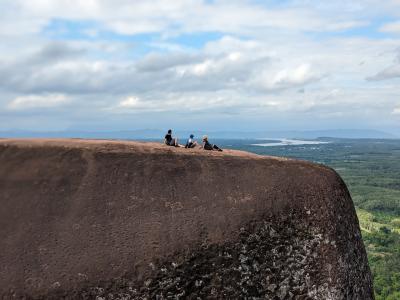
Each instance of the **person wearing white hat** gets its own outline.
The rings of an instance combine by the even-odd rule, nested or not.
[[[205,150],[209,150],[224,151],[217,146],[218,145],[212,144],[208,141],[208,137],[209,136],[205,135],[203,137],[203,149]]]

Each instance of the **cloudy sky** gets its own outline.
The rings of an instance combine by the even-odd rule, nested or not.
[[[394,133],[400,132],[400,0],[327,1],[311,0],[254,1],[248,0],[151,0],[0,0],[0,130],[20,129],[39,130],[116,130],[172,127],[177,129],[220,130],[338,129],[342,128],[379,129]]]

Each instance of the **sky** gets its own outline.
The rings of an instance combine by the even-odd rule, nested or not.
[[[396,133],[400,132],[400,0],[329,1],[305,0],[262,1],[258,0],[152,0],[0,0],[0,130],[60,131],[65,130],[103,131],[172,128],[182,130],[218,130],[245,131],[268,130],[375,129]]]

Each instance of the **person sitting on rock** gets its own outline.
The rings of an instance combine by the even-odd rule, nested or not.
[[[169,129],[167,134],[165,135],[165,139],[164,141],[166,145],[171,146],[179,147],[178,143],[178,139],[177,138],[173,138],[172,135],[172,131],[173,130]]]
[[[209,143],[208,138],[206,135],[204,136],[203,137],[203,149],[205,150],[209,150],[224,151],[217,146],[217,145]]]
[[[197,144],[197,141],[194,140],[194,136],[195,135],[191,134],[185,146],[185,148],[195,148]]]

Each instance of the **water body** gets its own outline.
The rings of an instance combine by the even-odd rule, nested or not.
[[[327,144],[331,142],[321,141],[310,140],[306,140],[290,139],[282,138],[280,139],[262,139],[263,141],[267,140],[270,142],[264,143],[250,144],[253,146],[271,147],[274,146],[289,146],[306,145],[310,145]]]

